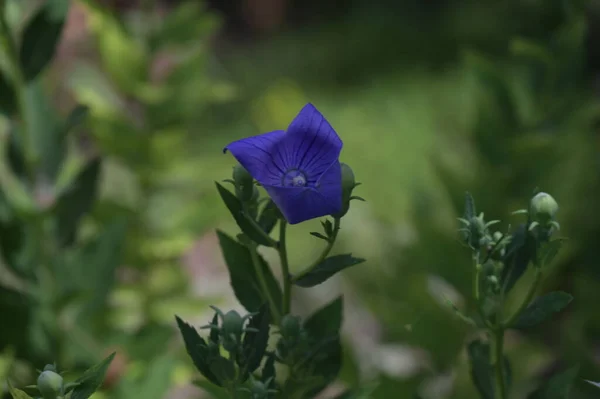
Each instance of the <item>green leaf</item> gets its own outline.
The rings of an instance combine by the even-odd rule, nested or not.
[[[308,332],[310,337],[317,339],[324,339],[338,334],[341,328],[343,316],[343,297],[340,296],[322,308],[318,310],[308,318],[305,321],[303,325],[305,330]]]
[[[11,116],[14,112],[16,108],[16,95],[14,89],[12,85],[6,78],[4,74],[0,72],[0,114],[3,114],[7,116]]]
[[[186,323],[177,316],[176,317],[177,325],[182,335],[186,349],[196,368],[201,374],[214,384],[220,387],[220,382],[212,371],[208,362],[209,358],[207,345],[203,338],[200,336],[195,328]]]
[[[573,385],[579,372],[579,367],[575,366],[555,375],[539,388],[527,397],[529,399],[568,399]]]
[[[263,208],[259,216],[258,223],[263,230],[268,234],[270,234],[281,216],[280,210],[270,198]]]
[[[216,356],[209,360],[210,364],[209,365],[211,371],[218,379],[221,383],[221,385],[227,385],[235,379],[236,375],[236,371],[234,365],[227,359],[221,356]]]
[[[562,239],[557,239],[547,243],[543,245],[539,252],[539,260],[542,266],[546,266],[550,265],[557,255],[562,247],[564,240]]]
[[[75,241],[77,230],[81,219],[91,210],[97,195],[98,185],[101,168],[101,158],[96,158],[87,165],[79,174],[75,179],[72,185],[58,199],[56,208],[57,226],[57,240],[61,246],[69,246]]]
[[[310,236],[311,235],[326,241],[329,242],[329,238],[318,232],[310,232]]]
[[[244,336],[242,347],[242,354],[241,359],[238,359],[238,365],[248,373],[252,373],[259,367],[266,350],[269,337],[270,316],[267,304],[264,304],[260,309],[258,314],[251,317],[247,327],[258,329],[258,332],[246,332]]]
[[[82,124],[87,118],[89,114],[89,107],[82,105],[77,105],[70,113],[66,119],[63,126],[63,134],[67,134],[69,132],[73,129]]]
[[[129,379],[121,379],[119,386],[119,396],[128,399],[164,399],[172,385],[172,370],[180,363],[172,354],[164,354],[149,362],[148,366],[142,378],[133,380]]]
[[[366,260],[359,258],[355,258],[350,254],[345,254],[343,255],[338,255],[326,258],[312,270],[298,279],[294,281],[295,285],[305,288],[316,286],[322,283],[337,273],[345,269],[360,264]]]
[[[196,380],[192,383],[197,386],[206,392],[210,394],[213,399],[230,399],[231,397],[229,392],[225,389],[207,380]]]
[[[255,312],[259,310],[263,303],[267,302],[267,297],[262,291],[255,267],[253,264],[251,254],[248,248],[221,231],[217,231],[220,245],[223,255],[229,271],[231,285],[237,298],[247,311],[251,312]],[[271,270],[268,265],[261,256],[258,255],[259,267],[265,278],[267,288],[273,300],[276,304],[280,304],[282,296],[281,289]]]
[[[62,33],[64,23],[69,9],[69,0],[47,0],[43,6],[37,11],[26,26],[23,33],[20,50],[20,61],[24,76],[27,81],[33,80],[49,63],[52,59],[54,55]]]
[[[552,316],[552,314],[559,312],[567,306],[573,299],[571,295],[567,293],[559,291],[555,291],[537,298],[520,314],[512,327],[518,329],[532,327],[543,322]]]
[[[218,183],[216,183],[220,196],[234,218],[236,222],[244,234],[257,243],[266,246],[272,246],[272,242],[267,235],[257,223],[256,223],[245,213],[241,202],[235,195]]]
[[[528,233],[526,224],[521,224],[513,234],[509,243],[506,249],[506,253],[503,260],[506,266],[502,271],[502,277],[501,279],[503,286],[504,293],[508,293],[525,272],[530,262],[534,260],[536,255],[536,248],[535,243],[530,234]]]
[[[276,357],[274,353],[270,352],[266,355],[266,360],[263,367],[261,375],[261,382],[265,382],[270,379],[274,382],[276,378],[275,359]]]
[[[33,398],[23,391],[12,387],[9,382],[9,391],[13,399],[31,399]]]
[[[475,386],[480,394],[482,399],[494,399],[494,372],[490,364],[489,345],[479,340],[475,340],[468,345],[467,350],[469,356],[470,362],[471,377]]]
[[[209,340],[215,344],[219,344],[219,330],[215,328],[211,329],[210,330]],[[211,322],[212,325],[218,325],[219,317],[218,313],[215,312],[215,314]]]
[[[102,384],[109,366],[113,359],[116,353],[114,351],[112,354],[99,363],[84,372],[84,374],[74,382],[78,384],[71,393],[70,399],[88,399]]]
[[[470,221],[471,218],[476,217],[476,212],[474,200],[472,196],[469,192],[465,192],[465,197],[464,218],[465,219],[469,221]]]

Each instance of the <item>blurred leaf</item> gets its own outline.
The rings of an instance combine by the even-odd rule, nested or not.
[[[0,70],[0,114],[5,114],[3,115],[9,116],[13,114],[16,108],[16,95],[11,83],[8,82],[4,74]]]
[[[96,198],[101,168],[101,158],[96,158],[87,164],[75,179],[71,186],[58,198],[56,210],[57,224],[57,238],[59,245],[64,246],[72,245],[75,240],[78,227],[83,216],[90,212]]]
[[[320,263],[312,270],[294,282],[295,285],[305,288],[316,286],[322,283],[337,273],[347,268],[363,263],[366,259],[355,258],[350,254],[346,254],[342,255],[338,255],[327,258]]]
[[[207,13],[204,9],[204,5],[194,2],[183,2],[178,4],[176,8],[166,15],[159,30],[157,35],[154,39],[154,46],[183,45],[193,41],[203,38],[212,33],[218,28],[219,22],[216,15]]]
[[[267,298],[262,291],[252,258],[251,254],[247,247],[241,244],[226,234],[218,230],[217,233],[222,252],[229,271],[231,285],[237,298],[247,311],[251,312],[255,312],[259,310],[263,303],[267,302]],[[260,255],[258,255],[259,265],[270,293],[271,297],[276,304],[280,304],[282,296],[281,289],[271,270],[268,265]]]
[[[494,371],[490,363],[489,345],[479,340],[475,340],[468,345],[467,350],[469,356],[471,375],[473,382],[481,396],[482,399],[494,399]]]
[[[215,344],[219,344],[219,330],[213,327],[210,331],[209,340]],[[218,325],[219,317],[218,313],[215,312],[215,314],[212,319],[211,324],[216,326]]]
[[[261,230],[260,226],[252,221],[248,215],[244,212],[242,204],[238,198],[235,195],[218,183],[216,183],[220,195],[223,201],[231,213],[241,230],[252,240],[259,244],[267,246],[271,246],[271,243],[267,237],[265,232]]]
[[[557,292],[552,292],[537,298],[524,310],[514,323],[513,328],[522,329],[535,326],[543,322],[549,318],[555,313],[559,312],[567,306],[574,298],[569,294],[564,292],[556,291]]]
[[[270,234],[275,226],[281,215],[279,209],[270,198],[263,208],[259,216],[258,223],[263,230],[268,234]]]
[[[116,353],[114,352],[101,362],[86,370],[82,376],[75,381],[77,385],[71,393],[70,399],[87,399],[91,397],[96,390],[98,390],[104,381],[105,375]]]
[[[562,239],[556,239],[547,243],[540,248],[539,253],[539,258],[541,265],[545,266],[549,266],[557,255],[562,247],[564,240]]]
[[[314,313],[304,321],[304,329],[308,332],[310,336],[317,339],[328,338],[337,335],[341,329],[343,313],[343,297],[342,295]]]
[[[221,356],[214,356],[209,361],[209,366],[211,371],[218,379],[222,385],[227,385],[231,382],[236,378],[236,371],[233,363],[232,363],[227,359]]]
[[[29,326],[34,304],[33,300],[27,295],[0,285],[0,314],[7,315],[11,315],[11,322],[0,329],[0,351],[6,349],[7,346],[11,346],[17,351],[17,355],[25,354],[29,352]]]
[[[20,61],[24,76],[27,81],[32,81],[46,67],[53,57],[60,39],[63,27],[69,8],[70,0],[47,0],[34,15],[25,27],[21,41],[20,54]]]
[[[90,26],[95,35],[99,52],[104,70],[109,74],[111,78],[117,85],[119,89],[129,94],[135,94],[140,82],[147,79],[148,67],[149,63],[142,43],[137,41],[133,36],[128,33],[124,24],[120,22],[117,16],[103,10],[97,9],[90,9],[89,16]]]
[[[310,232],[310,236],[311,235],[320,239],[327,241],[329,241],[329,238],[318,232]]]
[[[208,361],[209,361],[208,354],[208,348],[206,343],[203,338],[199,335],[196,329],[183,321],[177,316],[176,317],[177,325],[183,337],[187,353],[191,358],[197,370],[210,381],[218,386],[221,386],[218,380],[211,370]]]
[[[196,380],[192,383],[199,387],[206,392],[210,394],[212,398],[217,399],[230,399],[231,397],[229,392],[225,389],[221,387],[214,384],[207,380]]]
[[[528,396],[528,399],[568,399],[573,385],[579,372],[579,367],[576,366],[557,374],[552,377],[542,386]]]
[[[266,350],[269,337],[270,316],[267,304],[264,304],[260,309],[258,314],[250,318],[247,327],[258,329],[258,332],[246,332],[243,339],[242,350],[242,358],[237,360],[239,367],[249,373],[254,372],[260,365]]]
[[[63,134],[67,135],[66,134],[81,124],[85,121],[89,114],[89,107],[80,104],[73,108],[69,114],[65,121],[63,128]]]
[[[21,390],[11,387],[9,383],[9,390],[11,395],[13,399],[32,399],[28,394]]]
[[[163,399],[171,387],[173,370],[177,365],[177,360],[171,355],[165,354],[151,361],[147,370],[143,378],[133,381],[129,384],[126,382],[121,382],[121,396],[130,399]]]

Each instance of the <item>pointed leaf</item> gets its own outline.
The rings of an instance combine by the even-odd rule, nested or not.
[[[258,314],[251,317],[247,327],[258,329],[258,332],[246,332],[243,339],[242,350],[242,358],[238,363],[239,366],[247,372],[252,373],[259,367],[266,350],[269,336],[269,326],[271,321],[268,307],[265,303],[260,309]]]
[[[237,298],[247,311],[252,312],[258,311],[263,303],[267,303],[268,299],[261,289],[260,279],[256,273],[256,269],[252,261],[252,257],[248,248],[221,231],[217,231],[218,236],[223,255],[229,271],[231,285]],[[280,304],[282,296],[281,289],[271,270],[268,265],[261,256],[258,256],[259,270],[264,276],[266,285],[271,297],[276,304]]]
[[[575,366],[557,374],[552,377],[538,389],[528,396],[528,399],[569,399],[571,390],[579,372],[579,367]]]
[[[177,316],[176,317],[177,325],[182,335],[186,349],[196,368],[201,374],[214,384],[220,387],[220,382],[211,370],[208,361],[208,348],[206,343],[202,337],[201,338],[196,329],[185,322]]]
[[[536,254],[536,250],[535,243],[528,231],[525,224],[521,224],[513,234],[509,243],[503,260],[506,266],[502,272],[502,281],[504,292],[508,293],[525,272],[530,262],[534,261]]]
[[[265,233],[270,234],[275,226],[281,215],[280,211],[275,204],[270,198],[262,210],[258,219],[258,223]]]
[[[244,212],[242,204],[238,198],[235,195],[218,183],[216,183],[217,188],[222,199],[225,204],[234,218],[240,229],[252,240],[261,245],[268,246],[272,246],[272,241],[270,241],[267,235],[257,223],[253,223],[253,220]]]
[[[360,264],[366,260],[359,258],[355,258],[350,254],[345,254],[343,255],[338,255],[327,258],[308,273],[302,276],[298,279],[294,281],[294,284],[305,288],[312,287],[322,283],[337,273],[345,269]]]
[[[75,381],[78,385],[73,390],[70,397],[72,399],[88,399],[102,384],[109,366],[113,359],[116,353],[114,351],[112,354],[99,363],[84,372],[84,373],[80,378]]]
[[[31,399],[33,398],[23,391],[15,388],[12,388],[9,384],[9,391],[13,399]]]
[[[474,200],[472,196],[468,191],[465,195],[464,220],[465,219],[469,221],[470,221],[471,218],[476,217],[476,213],[475,204]]]
[[[210,394],[213,399],[230,399],[231,397],[227,390],[207,380],[196,380],[192,383],[204,391]]]
[[[304,329],[308,332],[309,336],[315,339],[325,339],[338,334],[341,328],[343,316],[343,298],[340,296],[322,308],[318,310],[307,319],[304,321]]]
[[[14,112],[16,107],[16,95],[13,87],[11,83],[9,83],[4,74],[0,70],[0,114],[3,114],[7,116],[11,116]]]
[[[57,238],[60,245],[65,246],[71,245],[74,242],[78,226],[81,219],[84,215],[91,211],[93,205],[96,198],[101,168],[101,159],[97,158],[87,165],[79,174],[68,191],[64,192],[58,200],[56,211],[57,219]]]
[[[492,367],[490,366],[489,345],[478,340],[472,342],[468,345],[467,350],[469,356],[470,362],[471,377],[475,386],[480,394],[482,399],[494,399],[494,376]]]
[[[210,341],[214,343],[215,344],[219,344],[219,331],[215,328],[214,328],[210,330],[210,334],[209,337]],[[215,313],[211,322],[212,325],[218,325],[219,317],[218,313]]]
[[[550,265],[557,255],[562,247],[564,240],[560,239],[555,240],[551,241],[542,246],[539,253],[540,263],[541,261],[542,266],[546,266]]]
[[[69,8],[69,0],[47,0],[33,16],[26,26],[23,33],[20,50],[20,61],[24,76],[27,81],[33,80],[49,63],[52,59],[54,55],[62,33],[63,27]]]
[[[543,322],[552,316],[553,314],[558,312],[565,308],[574,298],[566,292],[556,291],[537,298],[524,310],[514,323],[513,328],[522,329],[535,326]]]
[[[262,382],[266,382],[267,380],[271,379],[271,381],[275,381],[276,379],[275,358],[275,354],[273,353],[268,353],[262,370],[261,379]]]
[[[320,233],[316,232],[310,232],[310,236],[311,235],[326,241],[329,242],[329,238]]]

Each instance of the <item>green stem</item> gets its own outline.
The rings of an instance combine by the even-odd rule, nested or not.
[[[492,361],[495,372],[495,380],[497,399],[506,399],[506,391],[504,371],[504,355],[503,351],[504,335],[504,329],[501,327],[497,327],[492,333],[493,337],[492,344],[493,353],[492,354]]]
[[[510,327],[515,321],[519,316],[531,302],[541,282],[542,278],[542,272],[540,267],[535,268],[535,274],[534,281],[530,287],[528,292],[524,300],[519,307],[515,313],[507,320],[502,325],[506,327]]]
[[[27,167],[28,176],[31,184],[35,184],[35,172],[37,165],[37,161],[31,135],[27,121],[27,104],[25,96],[26,83],[20,65],[18,52],[16,46],[6,19],[6,0],[0,0],[0,39],[12,76],[15,93],[17,100],[17,111],[20,121],[20,127],[19,131],[22,139],[21,142]]]
[[[291,309],[291,298],[292,282],[289,270],[289,265],[287,253],[286,238],[286,232],[287,222],[281,218],[280,222],[278,251],[282,270],[283,280],[283,300],[282,307],[283,315],[289,314]]]
[[[292,278],[292,282],[299,280],[314,270],[320,263],[324,261],[329,254],[334,245],[337,238],[340,227],[340,223],[341,219],[335,217],[334,224],[332,236],[329,240],[327,245],[324,249],[319,257],[307,268],[303,271]]]
[[[476,303],[476,309],[479,315],[483,322],[489,329],[493,329],[493,327],[489,320],[486,317],[481,305],[480,294],[480,279],[482,267],[479,263],[478,256],[474,256],[473,261],[475,268],[475,274],[473,282],[473,297]]]
[[[281,317],[279,312],[278,307],[271,295],[267,285],[266,280],[258,255],[256,245],[248,246],[250,252],[253,265],[261,287],[261,289],[265,296],[269,305],[272,315],[276,323],[279,324]]]

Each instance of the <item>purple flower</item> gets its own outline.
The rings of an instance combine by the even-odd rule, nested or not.
[[[320,112],[311,104],[307,104],[293,120],[286,131],[280,130],[235,141],[226,147],[247,171],[264,187],[289,223],[296,224],[306,220],[338,213],[342,207],[341,167],[338,160],[343,144],[335,131]]]

